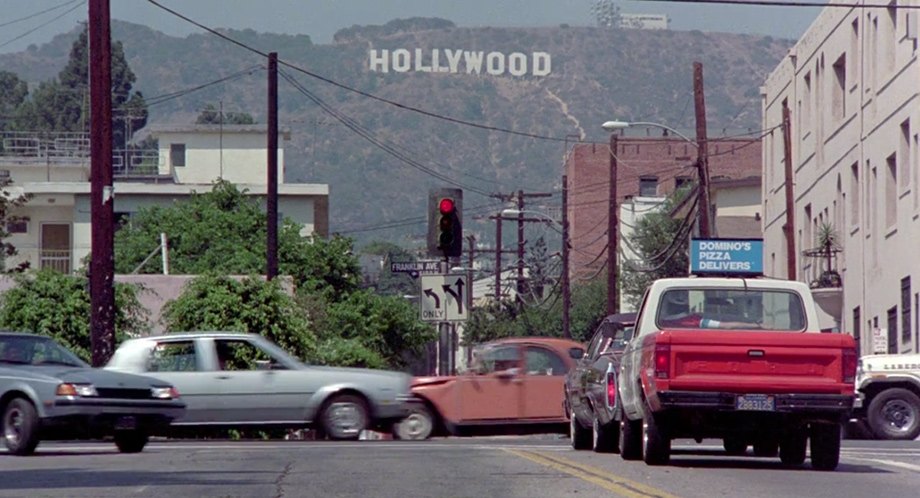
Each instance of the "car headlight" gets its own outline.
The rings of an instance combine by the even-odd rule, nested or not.
[[[151,397],[157,399],[175,399],[180,397],[179,393],[174,387],[170,386],[160,386],[156,387],[151,387]]]
[[[98,396],[98,392],[92,384],[63,383],[57,386],[56,395],[61,396],[69,396],[92,397]]]

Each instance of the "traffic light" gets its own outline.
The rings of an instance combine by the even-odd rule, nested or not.
[[[462,190],[453,188],[439,188],[430,190],[428,206],[428,251],[430,256],[439,257],[460,257],[462,253]]]

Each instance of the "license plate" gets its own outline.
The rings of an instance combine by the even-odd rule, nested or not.
[[[135,417],[131,416],[122,416],[117,419],[115,425],[115,430],[131,430],[136,429],[137,425],[137,421]]]
[[[736,410],[755,411],[775,411],[775,401],[773,396],[762,394],[746,394],[736,396]]]

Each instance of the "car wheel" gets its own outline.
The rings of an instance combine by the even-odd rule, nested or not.
[[[619,450],[619,426],[615,420],[607,424],[601,424],[596,415],[593,417],[592,438],[592,448],[594,452],[601,453],[617,453]]]
[[[738,456],[745,455],[747,451],[748,444],[741,439],[733,437],[728,438],[723,438],[723,447],[728,455]]]
[[[638,460],[642,458],[642,421],[630,421],[626,416],[625,412],[621,409],[620,425],[619,423],[620,433],[619,441],[620,445],[620,455],[625,460]]]
[[[424,440],[429,438],[433,432],[434,420],[432,413],[424,404],[418,403],[410,409],[410,413],[403,419],[395,425],[393,433],[396,439],[405,440]]]
[[[14,398],[8,404],[3,414],[2,426],[5,445],[11,454],[22,456],[32,454],[39,443],[39,420],[34,406],[28,400],[21,398]]]
[[[899,440],[914,440],[920,433],[920,398],[909,390],[900,388],[892,388],[879,393],[871,402],[867,412],[869,425],[876,436],[882,439]]]
[[[332,440],[357,440],[361,432],[367,429],[369,424],[368,410],[363,399],[355,395],[347,394],[343,395],[336,395],[325,404],[320,415],[320,424],[324,433]]]
[[[755,441],[752,446],[754,455],[758,457],[765,457],[769,458],[777,456],[779,449],[779,445],[777,441],[771,440],[765,440],[761,441]]]
[[[115,443],[120,452],[125,453],[140,453],[149,441],[149,436],[145,431],[139,430],[125,430],[123,431],[116,431],[114,437]]]
[[[592,439],[592,435],[590,431],[583,427],[576,417],[574,411],[570,411],[569,417],[570,419],[569,435],[572,448],[576,450],[583,450],[591,448]]]
[[[795,466],[803,464],[806,458],[807,437],[804,431],[798,430],[787,434],[782,439],[779,446],[779,454],[781,462],[786,465]]]
[[[647,412],[642,421],[642,448],[643,458],[646,464],[651,465],[664,465],[668,463],[670,458],[671,442],[662,429],[659,422],[651,412]]]
[[[841,440],[841,432],[840,425],[835,423],[820,423],[811,425],[811,435],[810,439],[811,453],[811,463],[813,468],[817,470],[828,471],[836,469],[839,463]]]

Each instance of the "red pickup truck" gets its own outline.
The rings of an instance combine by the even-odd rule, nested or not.
[[[641,304],[634,335],[624,353],[617,382],[621,405],[620,448],[623,459],[644,459],[648,465],[668,464],[672,438],[720,438],[729,454],[745,454],[750,444],[756,456],[778,456],[785,465],[800,465],[806,460],[806,446],[810,440],[812,468],[832,471],[839,464],[841,427],[852,409],[857,359],[854,338],[841,333],[820,333],[815,305],[808,287],[800,282],[754,278],[691,278],[660,279],[649,286]]]

